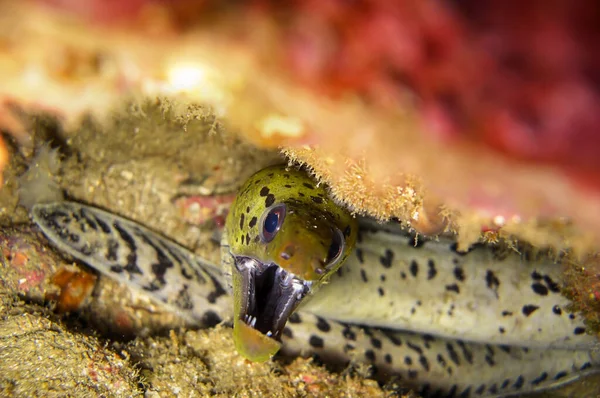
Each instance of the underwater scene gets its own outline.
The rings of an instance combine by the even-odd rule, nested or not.
[[[600,126],[598,70],[600,7],[591,1],[519,4],[512,2],[357,1],[298,2],[161,0],[98,1],[38,0],[15,2],[0,0],[0,381],[1,397],[231,397],[600,397],[600,266],[599,143],[595,134]]]

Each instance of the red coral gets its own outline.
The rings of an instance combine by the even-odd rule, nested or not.
[[[386,104],[391,93],[409,90],[414,94],[423,119],[437,135],[447,139],[465,137],[520,159],[556,163],[571,168],[600,172],[600,136],[596,134],[600,124],[600,33],[600,3],[589,1],[572,2],[568,1],[535,2],[499,1],[486,2],[468,1],[442,2],[407,0],[389,1],[363,0],[350,3],[340,0],[316,1],[295,1],[295,9],[286,28],[287,50],[285,61],[296,77],[306,84],[332,95],[348,92],[360,92],[373,102]]]

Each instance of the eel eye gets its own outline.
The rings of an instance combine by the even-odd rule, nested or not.
[[[339,260],[344,249],[344,237],[342,233],[339,228],[335,228],[333,236],[332,241],[329,248],[326,263],[327,267],[331,267],[336,264]]]
[[[285,218],[286,212],[286,204],[276,204],[266,210],[263,214],[261,218],[261,223],[262,227],[260,230],[260,236],[261,240],[265,243],[272,241],[279,230]]]

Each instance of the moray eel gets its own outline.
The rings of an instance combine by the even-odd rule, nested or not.
[[[365,363],[372,365],[373,376],[381,380],[400,379],[401,385],[413,388],[423,396],[498,397],[543,390],[565,384],[600,368],[600,358],[595,350],[596,337],[586,334],[582,318],[565,310],[570,302],[560,295],[560,266],[546,257],[522,255],[481,244],[463,254],[451,240],[419,240],[391,227],[362,221],[358,229],[353,218],[328,198],[325,190],[300,171],[279,167],[265,169],[251,178],[242,188],[228,218],[222,248],[222,267],[215,266],[137,223],[88,206],[70,202],[35,205],[31,216],[54,246],[104,274],[146,294],[194,324],[206,328],[220,320],[233,319],[236,347],[249,359],[264,360],[280,349],[284,355],[317,355],[326,363],[342,365]]]
[[[353,249],[357,234],[357,222],[348,211],[337,205],[329,198],[324,186],[315,184],[304,172],[283,166],[273,166],[265,169],[250,177],[240,190],[227,217],[222,243],[222,257],[231,271],[231,284],[234,300],[234,340],[237,350],[248,359],[255,361],[265,361],[279,350],[280,346],[277,342],[290,315],[309,295],[314,293],[342,264]]]

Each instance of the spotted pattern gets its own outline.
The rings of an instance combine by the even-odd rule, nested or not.
[[[543,389],[556,382],[565,383],[599,366],[599,360],[586,350],[548,350],[549,345],[573,348],[591,341],[578,316],[566,313],[567,303],[559,294],[558,273],[550,264],[526,272],[530,288],[515,295],[508,281],[515,279],[515,267],[508,266],[514,255],[503,255],[503,264],[487,261],[484,248],[477,246],[464,253],[458,252],[444,242],[422,240],[417,250],[408,238],[399,246],[397,235],[363,229],[359,246],[340,273],[314,297],[317,305],[321,296],[329,302],[329,306],[307,305],[302,313],[296,312],[290,317],[282,336],[287,354],[317,355],[324,361],[344,364],[358,360],[373,364],[373,376],[382,379],[394,375],[426,396],[473,396],[514,394]],[[230,315],[232,300],[225,294],[223,276],[213,266],[197,259],[186,250],[136,224],[104,212],[75,204],[37,206],[33,213],[34,220],[57,247],[115,279],[141,290],[201,326],[213,326]],[[404,311],[412,329],[421,332],[441,332],[424,322],[434,310],[458,322],[451,323],[456,330],[441,330],[443,337],[350,325],[365,307],[363,319],[383,326],[410,329],[396,319],[390,324],[384,324],[390,318],[378,319],[377,307],[403,316]],[[235,237],[244,246],[255,245],[258,235],[254,232],[261,218],[250,205],[243,205],[235,223],[247,231]],[[453,296],[467,301],[470,294],[490,301],[484,307],[491,318],[480,319],[484,314],[467,312],[461,301],[454,301]],[[268,195],[278,196],[262,179],[254,182],[265,202],[260,204],[264,211]],[[470,336],[458,327],[477,319],[476,336]],[[358,277],[361,283],[353,285],[352,295],[342,288],[344,283],[352,283]],[[472,337],[498,344],[468,343],[462,340]],[[538,326],[519,329],[516,325],[530,323]],[[524,341],[533,346],[523,348],[513,343]],[[352,316],[343,315],[348,308],[354,311]],[[525,329],[536,331],[530,336],[525,335]],[[331,288],[339,284],[340,291]],[[349,232],[357,234],[356,227]]]
[[[309,314],[303,314],[302,322],[291,325],[295,339],[284,338],[284,350],[287,355],[317,355],[322,360],[343,366],[357,360],[357,355],[372,366],[372,376],[385,381],[392,375],[404,385],[414,387],[424,398],[450,396],[455,397],[502,396],[527,393],[541,390],[555,384],[559,380],[572,380],[582,373],[581,368],[590,369],[590,352],[576,351],[569,357],[562,356],[560,351],[554,351],[541,348],[529,349],[521,347],[494,346],[487,344],[470,343],[462,340],[449,341],[442,338],[424,337],[416,334],[352,326],[329,320],[330,328],[321,334],[312,333],[320,318]],[[326,343],[323,347],[314,344],[318,337]],[[309,342],[310,350],[302,342],[303,337]],[[504,366],[499,377],[498,364]],[[541,364],[548,365],[545,369]]]
[[[32,218],[49,239],[58,249],[87,264],[102,273],[134,289],[150,294],[150,297],[179,314],[190,323],[208,327],[214,325],[214,319],[229,311],[231,301],[224,286],[220,269],[197,258],[187,250],[178,245],[159,236],[141,225],[98,209],[72,202],[57,203],[36,205],[32,210]],[[179,283],[167,283],[176,279]]]
[[[368,319],[375,325],[441,335],[447,337],[499,344],[522,345],[545,347],[586,349],[593,346],[594,340],[585,331],[581,318],[567,312],[569,301],[561,295],[558,283],[562,270],[560,264],[556,264],[546,257],[535,256],[535,261],[528,263],[524,257],[515,252],[504,254],[500,263],[484,245],[476,245],[466,253],[457,254],[452,245],[440,237],[439,241],[427,240],[417,249],[410,244],[412,238],[394,230],[377,230],[370,226],[361,230],[362,242],[357,242],[356,255],[349,257],[344,266],[342,276],[335,275],[321,293],[313,297],[306,305],[307,310],[349,323]],[[546,294],[540,294],[529,287],[535,283],[544,286]],[[344,296],[344,306],[327,298]],[[523,280],[523,285],[515,285],[514,280]],[[380,314],[372,308],[386,308]],[[350,283],[352,294],[348,294],[346,288]]]
[[[225,245],[232,256],[248,256],[256,258],[264,263],[275,262],[283,268],[307,280],[316,281],[312,286],[314,291],[335,272],[352,251],[358,230],[355,219],[345,210],[328,198],[328,193],[324,185],[315,185],[310,177],[304,172],[295,168],[278,165],[260,171],[248,179],[240,189],[227,217],[224,236]],[[281,224],[270,242],[261,238],[267,213],[277,204],[285,204],[285,215],[280,216]],[[343,233],[344,239],[341,257],[332,267],[326,267],[330,247],[333,243],[336,233],[333,226]],[[324,268],[319,269],[313,268],[313,263],[322,263]],[[301,263],[303,268],[298,269]]]

